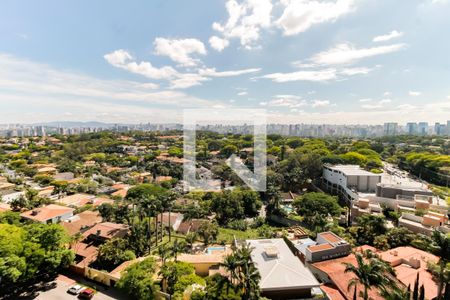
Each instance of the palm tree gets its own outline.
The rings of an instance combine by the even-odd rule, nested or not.
[[[171,254],[171,248],[165,245],[161,245],[158,247],[158,251],[157,251],[160,258],[161,258],[162,264],[163,266],[166,262],[167,258],[169,258]]]
[[[186,242],[183,240],[175,240],[171,248],[172,256],[174,257],[175,263],[177,260],[178,254],[184,252],[184,251],[186,248]]]
[[[439,263],[440,269],[439,273],[438,300],[443,299],[444,283],[444,274],[446,265],[450,260],[450,237],[444,234],[437,230],[433,232],[432,238],[433,242],[431,246],[433,251],[439,258]]]
[[[237,270],[239,265],[238,262],[238,258],[236,255],[232,254],[227,256],[226,256],[223,263],[221,263],[221,267],[222,265],[230,274],[230,280],[233,285],[234,283],[234,281],[238,279],[238,270]]]
[[[246,244],[234,251],[234,255],[236,260],[237,267],[235,270],[238,281],[238,285],[242,290],[242,299],[258,299],[260,294],[259,283],[261,277],[258,270],[254,265],[251,259],[252,248]]]
[[[185,236],[185,240],[187,244],[188,245],[191,252],[192,252],[193,245],[197,239],[197,234],[195,232],[191,232],[189,233]]]
[[[378,258],[371,255],[370,254],[370,258],[366,258],[360,253],[355,253],[356,260],[357,262],[357,266],[349,263],[344,263],[346,267],[345,269],[345,273],[352,273],[357,277],[350,281],[348,285],[348,289],[359,284],[363,285],[364,289],[360,294],[360,295],[364,300],[368,300],[369,298],[368,292],[371,287],[379,288],[380,287],[385,287],[389,286],[392,281],[389,280],[388,275],[393,273],[392,268],[386,263],[382,261]]]

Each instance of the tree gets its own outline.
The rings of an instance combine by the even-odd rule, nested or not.
[[[2,278],[0,285],[0,289],[5,289],[15,284],[24,283],[42,274],[52,274],[63,268],[68,267],[74,258],[74,253],[67,248],[70,240],[65,231],[60,225],[54,224],[40,224],[34,223],[23,226],[19,226],[7,224],[0,224],[0,278]]]
[[[324,193],[313,192],[311,193],[307,193],[300,197],[298,197],[294,200],[293,205],[299,215],[304,217],[304,221],[309,224],[311,224],[313,228],[317,226],[323,226],[324,219],[325,219],[329,216],[335,217],[340,215],[342,209],[339,205],[336,197],[331,196]]]
[[[361,291],[359,296],[365,300],[369,300],[369,289],[382,287],[386,288],[390,284],[389,279],[389,274],[394,274],[392,268],[387,264],[371,253],[367,253],[366,258],[360,253],[355,253],[355,257],[357,262],[356,266],[349,263],[345,263],[345,273],[352,273],[357,277],[350,281],[348,285],[348,289],[355,287],[359,284],[363,286],[363,291]]]
[[[174,257],[174,260],[177,261],[178,254],[184,252],[187,246],[187,244],[185,240],[180,240],[176,239],[170,248],[171,256]]]
[[[236,154],[238,150],[236,146],[235,145],[227,144],[229,145],[225,145],[220,151],[220,154],[225,157],[227,158],[231,156],[232,154]]]
[[[357,221],[358,226],[350,228],[350,231],[354,236],[356,240],[359,245],[369,244],[370,245],[374,245],[375,239],[377,237],[385,234],[387,230],[385,226],[385,220],[384,216],[374,215],[365,214],[358,218]]]
[[[154,259],[150,257],[140,262],[131,265],[124,270],[120,279],[116,285],[117,287],[125,292],[130,296],[138,300],[148,300],[157,299],[157,294],[158,288],[152,279],[156,269],[156,263]]]
[[[174,286],[173,290],[175,299],[181,299],[184,291],[190,286],[194,284],[198,285],[205,286],[206,284],[205,280],[201,277],[197,275],[192,273],[193,274],[184,275],[179,277]]]
[[[197,239],[197,233],[193,232],[190,232],[185,236],[185,240],[190,251],[192,251],[193,245]]]
[[[175,285],[182,276],[194,274],[195,269],[191,264],[184,262],[168,262],[162,266],[160,270],[159,274],[162,278],[162,283],[163,291],[167,291],[169,294],[173,294]]]
[[[237,285],[242,291],[242,299],[258,299],[260,294],[259,286],[259,282],[261,278],[259,272],[251,260],[251,254],[252,250],[249,245],[246,244],[241,247],[235,250],[233,254],[232,254],[227,257],[222,265],[230,272],[231,283]]]
[[[115,238],[117,239],[112,239],[103,244],[99,246],[97,257],[96,264],[101,268],[109,271],[114,269],[122,263],[126,261],[132,260],[136,258],[135,254],[130,250],[128,249],[127,240],[120,238]]]
[[[444,283],[445,285],[444,276],[444,271],[447,265],[450,261],[450,234],[446,235],[437,230],[433,231],[432,240],[433,242],[431,246],[432,251],[439,257],[439,264],[440,270],[439,274],[438,299],[439,300],[443,299]],[[446,283],[448,285],[450,284]]]
[[[219,228],[217,224],[218,223],[207,221],[203,221],[199,227],[198,229],[198,233],[199,235],[203,240],[205,246],[209,245],[212,242],[216,239],[219,233]]]
[[[104,222],[110,222],[113,220],[114,216],[115,210],[113,205],[109,203],[102,203],[98,208],[98,210]]]

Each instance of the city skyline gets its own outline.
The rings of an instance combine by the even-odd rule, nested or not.
[[[279,0],[230,1],[209,1],[201,6],[172,1],[136,2],[124,6],[114,1],[107,5],[84,2],[61,4],[50,2],[28,3],[29,9],[23,10],[22,1],[6,2],[0,16],[0,100],[2,107],[0,118],[2,123],[31,123],[63,120],[76,121],[98,121],[112,123],[156,123],[181,122],[182,108],[266,108],[269,122],[325,124],[381,124],[387,122],[407,123],[411,119],[432,123],[446,121],[450,113],[450,89],[444,84],[450,75],[447,59],[450,42],[441,35],[449,25],[450,2],[445,0],[408,1],[404,3],[366,0],[302,1]],[[80,23],[79,14],[84,16]]]

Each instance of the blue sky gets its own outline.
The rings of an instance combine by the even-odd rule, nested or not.
[[[389,121],[405,122],[416,121],[443,122],[450,118],[450,38],[450,0],[330,0],[326,1],[286,0],[223,0],[101,1],[14,1],[2,1],[0,12],[0,123],[53,121],[66,120],[140,123],[180,121],[183,108],[250,108],[267,109],[269,121],[286,123],[377,124]]]

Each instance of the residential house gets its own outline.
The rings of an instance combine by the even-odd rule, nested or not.
[[[262,295],[271,299],[289,299],[308,298],[312,296],[312,289],[321,286],[313,275],[293,253],[283,239],[277,239],[246,240],[248,244],[252,249],[251,259],[261,275],[260,286]]]
[[[102,222],[102,219],[98,212],[86,210],[68,219],[61,223],[61,224],[71,236],[75,235],[78,233],[82,233],[97,224]]]
[[[68,206],[76,207],[80,207],[90,203],[95,197],[96,196],[86,194],[78,193],[56,200],[57,203],[62,204]]]
[[[19,215],[25,219],[34,221],[39,222],[45,224],[53,223],[54,224],[63,221],[67,220],[73,216],[74,209],[69,207],[52,204],[45,206],[24,212]]]

